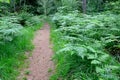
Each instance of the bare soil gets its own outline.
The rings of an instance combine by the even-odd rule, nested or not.
[[[49,78],[53,72],[54,66],[54,64],[51,59],[52,59],[53,52],[52,51],[50,41],[50,28],[49,24],[46,23],[42,29],[37,31],[35,35],[35,37],[33,41],[33,43],[35,47],[32,53],[32,55],[29,59],[30,62],[29,67],[27,70],[31,71],[28,73],[30,74],[26,76],[27,80],[49,80]]]

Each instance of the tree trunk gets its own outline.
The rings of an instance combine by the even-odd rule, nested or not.
[[[10,3],[11,7],[15,13],[15,7],[16,9],[15,2],[17,0],[10,0]]]
[[[83,5],[82,3],[83,11],[84,15],[86,12],[86,3],[87,5],[86,0],[83,0]]]
[[[21,9],[21,6],[22,0],[20,0],[19,5]]]

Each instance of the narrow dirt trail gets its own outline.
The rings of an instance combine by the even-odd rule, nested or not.
[[[51,59],[51,58],[53,54],[53,53],[50,47],[51,47],[50,40],[50,28],[49,24],[46,23],[42,29],[37,31],[35,37],[33,41],[33,43],[35,46],[34,51],[33,49],[32,56],[30,58],[30,64],[28,69],[30,72],[31,73],[27,76],[27,80],[49,80],[49,78],[51,74],[53,69],[54,69],[54,65]],[[50,70],[52,71],[49,71]]]

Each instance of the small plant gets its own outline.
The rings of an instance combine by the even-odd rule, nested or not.
[[[29,75],[30,73],[29,69],[28,71],[27,69],[25,72],[25,75]]]
[[[48,70],[49,73],[53,71],[52,70],[50,67]]]
[[[25,77],[23,77],[23,80],[29,80]]]

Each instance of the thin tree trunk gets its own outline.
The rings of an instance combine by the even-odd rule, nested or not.
[[[19,5],[21,9],[21,4],[22,0],[20,0]]]
[[[15,4],[15,0],[10,0],[10,3],[11,7],[15,13],[15,8],[16,8]]]
[[[83,5],[82,3],[83,8],[83,12],[85,15],[86,11],[86,0],[83,0]]]
[[[16,5],[15,7],[16,0],[14,0],[14,13],[16,10]]]
[[[24,7],[26,4],[26,0],[24,0]]]

